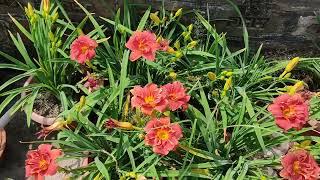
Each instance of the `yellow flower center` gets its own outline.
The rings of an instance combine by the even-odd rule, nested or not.
[[[293,169],[294,173],[298,174],[300,169],[299,161],[295,161],[293,164]]]
[[[155,99],[154,98],[153,96],[148,96],[144,98],[145,102],[148,104],[153,104]]]
[[[138,45],[139,50],[144,51],[145,50],[147,46],[145,42],[143,41],[145,40],[141,40]]]
[[[88,46],[85,46],[81,47],[81,53],[83,54],[90,48]]]
[[[48,163],[45,159],[41,159],[39,162],[39,168],[42,170],[46,170],[48,167]]]
[[[288,119],[295,115],[295,108],[291,106],[289,106],[289,107],[283,110],[284,117],[287,119]]]
[[[168,140],[169,138],[169,134],[168,130],[165,130],[162,129],[158,130],[156,135],[158,139],[163,140]]]

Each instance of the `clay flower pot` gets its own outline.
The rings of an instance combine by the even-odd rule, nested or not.
[[[2,127],[0,130],[0,157],[1,157],[4,151],[6,144],[6,133],[4,129]]]
[[[34,121],[43,125],[51,125],[55,122],[56,118],[48,118],[40,115],[34,112],[32,112],[31,119]],[[26,82],[25,82],[23,87],[25,87],[29,85],[29,84],[33,82],[32,81],[33,77],[32,76],[28,78]],[[20,95],[23,97],[27,96],[26,95],[26,93],[24,92]]]

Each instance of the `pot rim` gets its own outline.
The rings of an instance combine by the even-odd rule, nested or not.
[[[55,121],[58,118],[49,118],[42,116],[38,114],[33,111],[31,115],[31,119],[36,122],[43,125],[52,125]],[[30,76],[26,81],[23,86],[24,87],[28,86],[31,82],[33,80],[33,76]],[[21,93],[21,97],[25,97],[27,93],[23,92]]]

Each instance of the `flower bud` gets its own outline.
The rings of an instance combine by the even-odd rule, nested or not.
[[[169,75],[170,78],[174,80],[176,80],[177,76],[178,75],[174,72],[170,72]]]
[[[127,130],[133,130],[134,128],[132,124],[128,122],[118,122],[117,124],[119,128]]]
[[[78,107],[77,111],[80,112],[85,105],[86,103],[86,97],[85,96],[81,96],[78,106]]]
[[[293,73],[288,73],[283,77],[286,78],[290,78],[292,74]]]
[[[55,39],[54,35],[51,31],[48,33],[49,39],[52,43],[53,41],[54,43]]]
[[[32,6],[29,2],[27,5],[27,7],[25,7],[26,14],[29,18],[33,17],[34,13],[34,11]]]
[[[178,17],[182,15],[182,8],[181,8],[177,10],[174,17]]]
[[[176,58],[180,59],[183,55],[181,51],[176,51],[175,56]]]
[[[186,41],[190,39],[191,37],[191,33],[189,32],[187,32],[184,37],[185,42]]]
[[[298,57],[293,58],[291,61],[290,60],[286,67],[285,70],[287,73],[292,71],[296,66],[299,62],[300,60],[300,58]]]
[[[162,22],[161,21],[157,14],[159,13],[157,12],[155,13],[150,13],[150,19],[157,25],[158,25]]]
[[[227,76],[229,77],[233,75],[233,72],[227,72],[226,75]]]
[[[59,40],[56,45],[57,48],[58,46],[58,48],[62,45],[62,41],[60,40]]]
[[[226,81],[225,86],[224,84],[224,89],[222,90],[227,91],[230,89],[230,88],[232,84],[232,77],[229,77]]]
[[[208,78],[212,81],[215,81],[216,79],[216,74],[212,72],[208,72],[207,74]]]
[[[190,24],[188,27],[188,31],[191,32],[193,29],[193,24]]]
[[[178,39],[174,44],[174,46],[176,49],[180,49],[180,41]]]
[[[55,22],[57,21],[59,17],[59,13],[57,12],[56,11],[52,17],[52,21]]]
[[[50,0],[43,0],[42,2],[44,14],[47,15],[49,14],[50,6]]]
[[[290,95],[294,95],[295,93],[304,89],[304,82],[302,81],[298,81],[298,82],[293,85],[295,86],[291,86],[290,88],[290,86],[286,89],[288,89],[288,92]]]
[[[191,41],[187,46],[187,48],[193,49],[197,44],[197,41]]]
[[[229,90],[232,85],[232,77],[229,77],[226,81],[224,86],[223,91],[221,95],[222,97],[226,96],[227,91]]]
[[[176,51],[171,47],[170,46],[167,50],[167,52],[171,54],[175,54]]]
[[[110,119],[106,121],[105,126],[107,128],[118,128],[126,130],[133,130],[134,128],[134,126],[129,122],[122,122],[112,119]]]

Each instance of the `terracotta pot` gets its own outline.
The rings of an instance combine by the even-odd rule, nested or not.
[[[34,112],[32,112],[31,119],[34,121],[43,125],[51,125],[55,122],[56,118],[48,118],[40,115]],[[33,82],[32,81],[33,77],[31,77],[33,76],[29,77],[25,83],[24,82],[24,87],[28,86],[28,85]],[[26,93],[24,92],[20,95],[23,97],[27,96],[26,95]]]
[[[0,157],[1,157],[5,149],[6,143],[6,133],[4,129],[2,127],[0,130]]]

